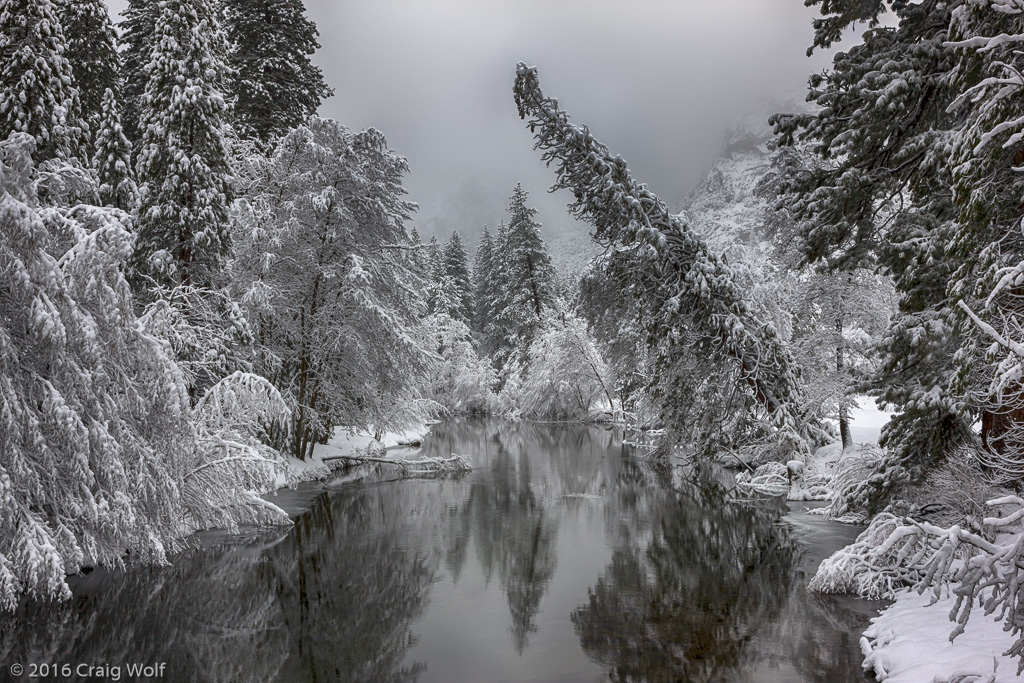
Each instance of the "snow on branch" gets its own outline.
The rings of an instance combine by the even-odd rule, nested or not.
[[[614,253],[614,272],[623,290],[632,292],[641,302],[649,332],[670,364],[689,354],[721,361],[747,396],[751,407],[767,414],[775,428],[799,450],[811,442],[814,425],[806,424],[798,414],[800,392],[791,354],[773,326],[758,319],[743,290],[738,273],[679,216],[670,214],[664,202],[633,178],[623,158],[613,154],[583,126],[570,123],[567,113],[541,91],[537,69],[519,62],[513,90],[520,117],[526,119],[545,163],[556,165],[557,181],[552,189],[570,189],[576,196],[570,212],[594,225],[594,237]],[[695,340],[690,347],[677,341],[689,336]]]
[[[955,525],[946,528],[886,513],[880,514],[854,543],[824,561],[808,587],[810,591],[828,593],[853,593],[872,598],[892,598],[898,589],[912,585],[920,594],[930,589],[938,600],[942,585],[949,583],[957,600],[948,618],[956,624],[950,635],[951,641],[963,633],[975,604],[1004,624],[1004,630],[1017,637],[1005,655],[1019,657],[1018,674],[1024,671],[1024,548],[1024,499],[1011,495],[989,500],[987,504],[995,513],[981,522],[981,528],[974,531]]]
[[[367,455],[336,455],[324,457],[322,461],[341,459],[356,464],[367,464],[372,463],[393,466],[397,468],[402,475],[409,476],[443,474],[458,474],[467,472],[473,469],[470,456],[453,454],[448,458],[435,458],[427,456],[417,460],[380,458]]]

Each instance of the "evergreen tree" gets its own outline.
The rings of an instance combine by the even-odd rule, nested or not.
[[[265,142],[282,135],[315,113],[322,100],[333,93],[325,84],[321,70],[310,62],[310,58],[319,47],[316,25],[305,16],[302,3],[297,0],[223,0],[225,27],[231,47],[229,63],[233,70],[231,89],[235,125],[243,136],[257,138]]]
[[[447,274],[443,250],[436,236],[432,236],[426,248],[425,265],[428,279],[427,296],[427,309],[430,314],[442,313],[454,319],[458,317],[458,301],[454,294],[454,286]]]
[[[143,97],[149,81],[146,69],[151,60],[154,44],[154,32],[160,12],[161,0],[129,0],[128,5],[123,13],[124,19],[120,24],[121,34],[119,43],[121,58],[120,70],[122,90],[120,96],[122,107],[122,118],[125,134],[136,152],[140,149],[142,138],[141,114]]]
[[[490,352],[485,335],[490,325],[491,316],[494,303],[495,268],[494,249],[494,243],[489,228],[485,226],[475,254],[473,268],[473,329],[482,346],[482,352]]]
[[[492,316],[499,363],[505,364],[511,359],[523,361],[540,327],[543,313],[554,301],[553,286],[555,271],[545,244],[540,235],[540,224],[534,220],[537,210],[526,205],[527,193],[518,183],[511,196],[508,210],[510,218],[497,251],[500,255],[496,273],[498,290]]]
[[[95,137],[95,151],[93,159],[93,167],[98,174],[100,200],[103,205],[116,207],[130,213],[137,207],[139,198],[138,191],[131,165],[131,145],[123,133],[118,104],[113,90],[108,88],[104,94],[102,111]]]
[[[0,140],[6,139],[12,132],[26,132],[36,140],[34,160],[81,158],[84,128],[81,118],[78,92],[72,87],[73,77],[71,66],[65,55],[67,42],[52,0],[0,0]]]
[[[981,448],[977,450],[981,460],[992,466],[994,476],[1004,481],[1024,480],[1024,384],[1020,380],[1020,360],[1011,343],[1023,338],[1021,323],[1024,307],[1020,286],[1024,260],[1024,237],[1020,222],[1020,198],[1024,192],[1024,134],[1019,113],[1024,97],[1021,73],[1024,63],[1019,47],[1024,40],[1024,13],[1018,5],[989,0],[962,4],[954,13],[950,36],[957,58],[951,81],[960,93],[952,108],[965,119],[951,154],[957,222],[949,250],[958,257],[958,267],[947,291],[969,319],[962,320],[963,344],[956,357],[958,371],[954,387],[974,413],[981,413]]]
[[[443,251],[444,273],[451,288],[450,294],[456,306],[454,318],[467,324],[473,319],[473,291],[472,287],[468,253],[457,231],[453,232]]]
[[[226,106],[220,90],[226,70],[223,60],[225,42],[210,0],[163,0],[154,35],[154,49],[146,71],[148,81],[141,105],[141,120],[144,130],[137,168],[142,199],[138,215],[139,238],[137,260],[139,269],[189,286],[210,283],[229,247],[227,208],[231,198],[228,163],[222,129]]]
[[[569,122],[569,116],[541,91],[537,69],[519,62],[513,91],[520,116],[528,119],[545,163],[556,163],[558,174],[555,189],[569,188],[576,198],[569,210],[594,224],[594,236],[614,252],[608,268],[622,289],[638,301],[637,311],[656,360],[654,392],[667,423],[680,435],[714,452],[724,439],[736,447],[747,447],[758,437],[781,450],[780,456],[809,447],[821,431],[819,422],[801,415],[800,387],[793,357],[775,326],[760,318],[743,289],[743,278],[677,215],[670,214],[664,202],[633,178],[622,156],[615,156],[584,127]],[[727,431],[701,406],[708,395],[720,397],[714,410],[733,419]],[[720,377],[718,387],[708,387],[707,376]],[[700,414],[692,421],[686,413],[696,408]],[[736,391],[722,392],[723,383]]]
[[[962,343],[946,287],[964,254],[951,249],[956,217],[950,159],[961,117],[948,109],[956,94],[948,75],[955,64],[948,42],[952,5],[941,0],[907,3],[896,0],[820,0],[823,17],[815,22],[814,47],[830,48],[846,28],[861,20],[870,24],[861,44],[835,56],[831,70],[811,77],[809,99],[820,105],[814,114],[773,116],[779,143],[785,145],[806,140],[818,161],[807,165],[796,161],[784,173],[779,206],[787,209],[798,223],[799,247],[805,262],[834,271],[853,272],[858,268],[879,269],[893,278],[899,307],[879,348],[882,356],[870,386],[881,402],[900,411],[885,428],[881,441],[893,458],[889,472],[870,495],[872,505],[880,503],[907,479],[918,480],[956,447],[972,439],[969,425],[974,420],[950,388],[955,372],[954,355]],[[879,17],[891,8],[899,19],[896,26],[880,25]]]
[[[95,135],[104,112],[105,90],[110,89],[117,93],[119,89],[119,73],[120,59],[117,50],[117,37],[104,0],[57,0],[58,13],[67,45],[65,56],[70,64],[74,83],[78,91],[82,117],[88,123],[91,134]]]

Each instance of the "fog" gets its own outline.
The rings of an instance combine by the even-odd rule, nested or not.
[[[676,208],[704,175],[720,151],[727,132],[740,118],[762,121],[771,113],[801,105],[808,75],[827,66],[829,54],[806,56],[816,9],[803,7],[803,0],[546,0],[306,0],[307,13],[319,26],[322,47],[314,59],[335,91],[319,112],[355,129],[377,127],[411,164],[406,188],[421,207],[413,223],[426,238],[459,230],[473,246],[484,223],[494,227],[503,216],[512,187],[521,181],[539,210],[545,236],[558,252],[590,252],[586,225],[577,224],[565,211],[569,193],[546,194],[555,177],[539,160],[531,135],[517,116],[511,90],[517,61],[539,66],[542,87],[579,122],[587,123],[597,137],[628,161],[636,177]],[[126,0],[113,0],[113,12],[122,10]]]
[[[485,222],[493,227],[502,216],[511,190],[518,181],[531,193],[549,240],[565,245],[582,242],[587,230],[567,214],[568,193],[546,195],[555,175],[541,164],[530,134],[517,115],[511,91],[517,61],[539,66],[542,88],[572,115],[574,121],[587,123],[598,138],[627,159],[635,176],[675,207],[699,181],[720,151],[727,129],[742,116],[764,119],[774,110],[791,108],[803,100],[808,75],[825,67],[827,55],[806,56],[816,12],[797,0],[635,0],[627,3],[604,0],[373,0],[307,0],[307,12],[320,28],[322,48],[316,57],[336,95],[323,103],[320,112],[354,128],[375,127],[385,132],[391,146],[409,159],[411,170],[406,187],[421,208],[414,223],[422,234],[444,236],[456,228],[473,242]]]

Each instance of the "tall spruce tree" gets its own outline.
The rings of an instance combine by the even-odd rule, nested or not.
[[[142,198],[138,216],[137,266],[144,271],[176,284],[209,285],[229,247],[227,208],[231,198],[228,160],[222,133],[226,107],[222,92],[226,43],[210,0],[163,0],[154,35],[154,50],[146,71],[149,80],[142,99],[141,120],[144,130],[137,168]]]
[[[452,290],[450,294],[455,305],[455,318],[467,324],[471,322],[473,315],[473,294],[468,253],[457,231],[453,231],[443,250],[443,261],[445,274]]]
[[[527,193],[518,183],[510,196],[509,221],[497,250],[500,255],[496,272],[498,289],[492,315],[492,324],[495,330],[496,356],[500,364],[511,360],[523,360],[541,325],[543,313],[554,301],[553,285],[555,272],[547,247],[540,235],[540,225],[533,217],[538,213],[535,208],[526,205]]]
[[[485,226],[474,257],[473,272],[473,328],[485,354],[490,352],[487,341],[486,334],[489,327],[494,303],[495,266],[494,249],[494,241],[488,227]]]
[[[139,150],[142,141],[141,112],[142,102],[149,80],[146,68],[151,59],[154,45],[154,32],[160,12],[160,0],[129,0],[128,5],[123,13],[124,19],[119,25],[121,29],[119,45],[121,49],[121,61],[120,70],[122,89],[120,96],[122,107],[122,118],[125,134],[135,150]]]
[[[6,139],[12,132],[26,132],[35,139],[34,160],[82,158],[85,127],[81,117],[78,93],[73,86],[71,65],[66,57],[67,43],[56,8],[50,0],[0,0],[0,140]]]
[[[234,73],[230,89],[233,100],[234,123],[243,136],[257,138],[265,142],[282,135],[315,113],[322,100],[333,93],[324,81],[320,68],[312,64],[310,58],[319,47],[317,27],[305,16],[303,4],[298,0],[223,0],[225,27],[231,47],[229,61]]]
[[[70,64],[75,85],[78,91],[82,115],[94,137],[104,110],[103,101],[105,90],[111,89],[118,94],[120,60],[117,48],[117,37],[104,0],[57,0],[58,13],[67,45],[65,56]]]
[[[102,110],[95,136],[93,166],[98,176],[100,201],[103,205],[116,207],[130,213],[138,207],[139,195],[131,164],[131,145],[124,134],[121,123],[119,107],[113,90],[108,88],[105,92],[102,104]]]

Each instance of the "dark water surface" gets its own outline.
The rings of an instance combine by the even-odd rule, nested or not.
[[[25,607],[15,620],[0,621],[0,680],[9,675],[10,662],[121,665],[121,680],[130,680],[125,665],[167,663],[165,681],[419,683],[762,681],[863,681],[857,640],[870,612],[865,604],[809,596],[804,587],[822,557],[855,538],[857,530],[791,511],[777,501],[746,501],[711,480],[696,486],[680,473],[657,473],[639,463],[615,429],[455,420],[435,427],[423,450],[430,455],[472,454],[476,470],[460,478],[347,483],[320,494],[286,494],[302,510],[293,528],[208,538],[203,547],[175,557],[172,567],[87,576],[76,584],[74,601],[65,605]]]

